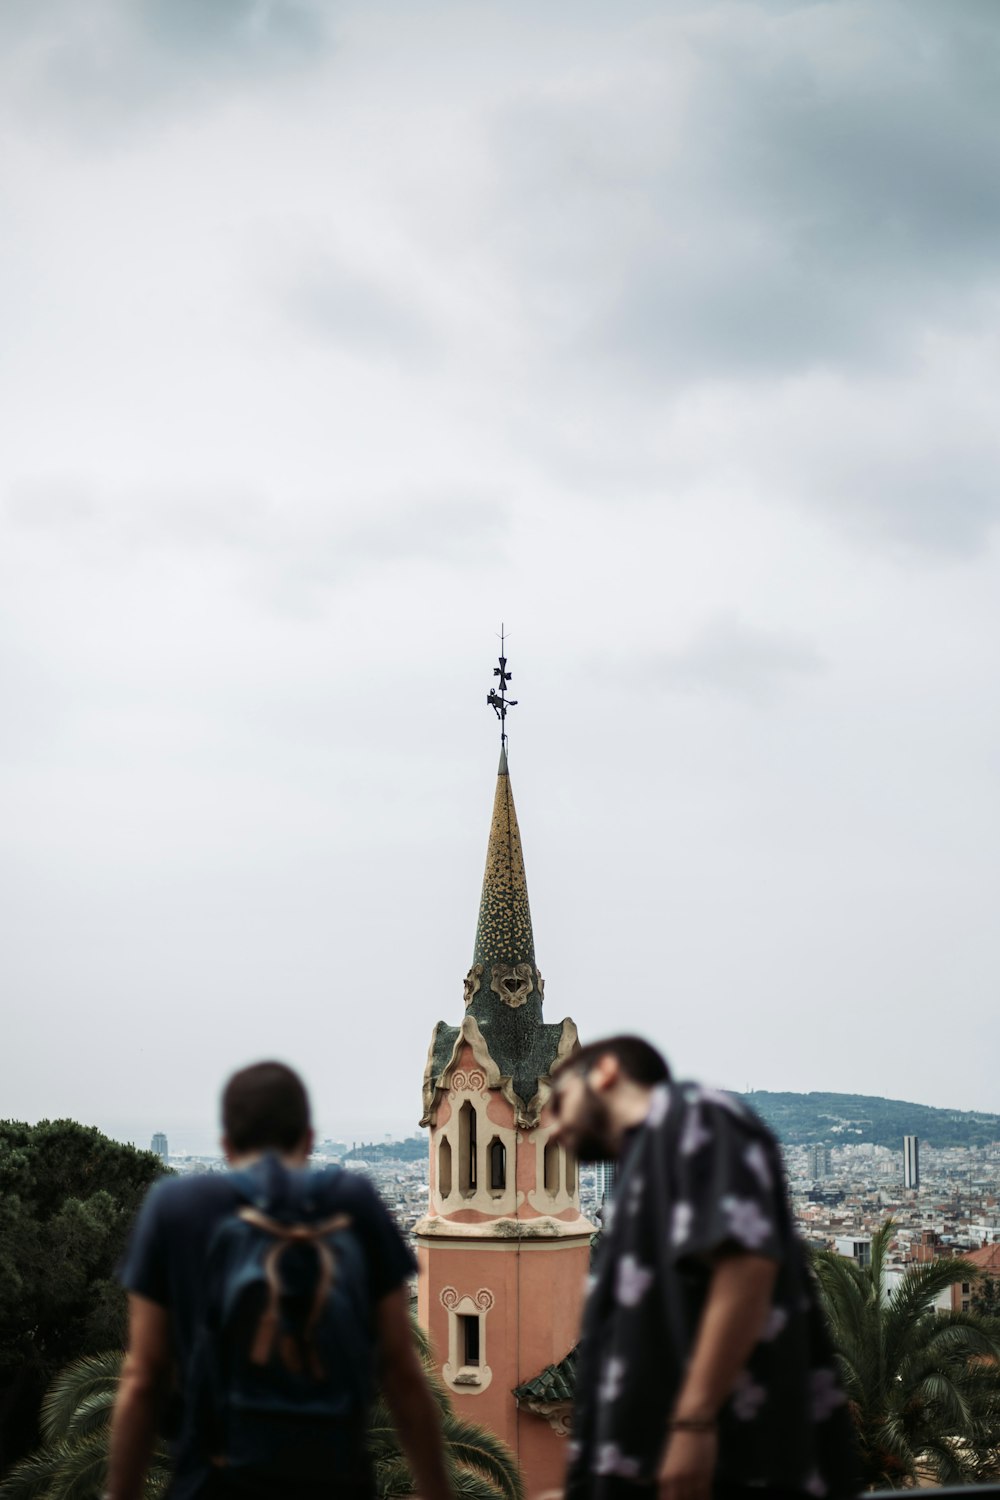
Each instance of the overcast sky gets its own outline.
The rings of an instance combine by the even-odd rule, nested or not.
[[[510,756],[549,1021],[572,1015],[584,1037],[627,1025],[661,1042],[679,1072],[736,1088],[855,1091],[1000,1112],[997,906],[1000,368],[1000,9],[993,0],[391,4],[286,0],[12,0],[0,13],[0,644],[4,1039],[0,1056],[0,1116],[72,1116],[139,1140],[164,1127],[180,1142],[212,1139],[217,1086],[231,1066],[274,1053],[305,1069],[322,1131],[412,1129],[432,1025],[461,1019],[495,782],[498,729],[485,702],[503,619],[514,673]]]

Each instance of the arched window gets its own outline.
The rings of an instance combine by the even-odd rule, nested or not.
[[[452,1189],[452,1151],[450,1143],[446,1136],[441,1138],[438,1153],[438,1186],[441,1197],[446,1198],[450,1196]]]
[[[543,1169],[544,1189],[553,1196],[557,1194],[559,1186],[559,1148],[555,1140],[550,1140],[544,1148]]]
[[[491,1141],[488,1148],[489,1178],[490,1190],[494,1192],[504,1191],[506,1184],[506,1149],[502,1140],[498,1137],[494,1137]]]
[[[461,1107],[459,1113],[459,1189],[464,1195],[471,1196],[476,1192],[478,1183],[477,1117],[475,1107],[468,1099]]]
[[[576,1191],[577,1181],[577,1162],[575,1157],[571,1152],[567,1151],[565,1160],[566,1164],[565,1168],[566,1174],[566,1187],[567,1193],[571,1195]]]

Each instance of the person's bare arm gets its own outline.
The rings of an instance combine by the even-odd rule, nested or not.
[[[703,1311],[687,1372],[670,1420],[705,1424],[705,1431],[680,1428],[670,1430],[659,1472],[659,1500],[708,1500],[718,1454],[715,1420],[760,1337],[769,1312],[778,1266],[775,1260],[744,1252],[721,1255],[715,1260]]]
[[[141,1500],[146,1472],[155,1442],[158,1413],[169,1384],[171,1369],[171,1352],[167,1309],[135,1293],[129,1295],[129,1347],[124,1361],[112,1418],[108,1480],[104,1500]]]
[[[439,1411],[426,1380],[411,1330],[406,1287],[402,1287],[382,1298],[378,1305],[378,1320],[382,1387],[413,1475],[416,1491],[423,1500],[452,1500],[450,1485],[445,1468]]]

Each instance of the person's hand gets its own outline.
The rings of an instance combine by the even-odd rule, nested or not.
[[[676,1430],[670,1434],[658,1475],[658,1500],[710,1500],[712,1484],[716,1466],[718,1442],[717,1431],[713,1428],[705,1431]]]

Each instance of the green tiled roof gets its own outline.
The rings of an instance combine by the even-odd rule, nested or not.
[[[573,1348],[559,1363],[549,1365],[535,1377],[514,1388],[513,1393],[518,1402],[531,1403],[551,1403],[574,1400],[577,1348]]]
[[[534,943],[521,841],[505,752],[501,752],[472,963],[466,982],[466,1028],[439,1022],[433,1034],[425,1083],[425,1124],[429,1122],[435,1089],[447,1086],[445,1074],[462,1037],[471,1027],[477,1030],[493,1063],[521,1103],[521,1123],[534,1122],[540,1082],[547,1079],[562,1051],[575,1042],[575,1029],[565,1023],[547,1024],[543,1018],[543,981],[535,964]]]

